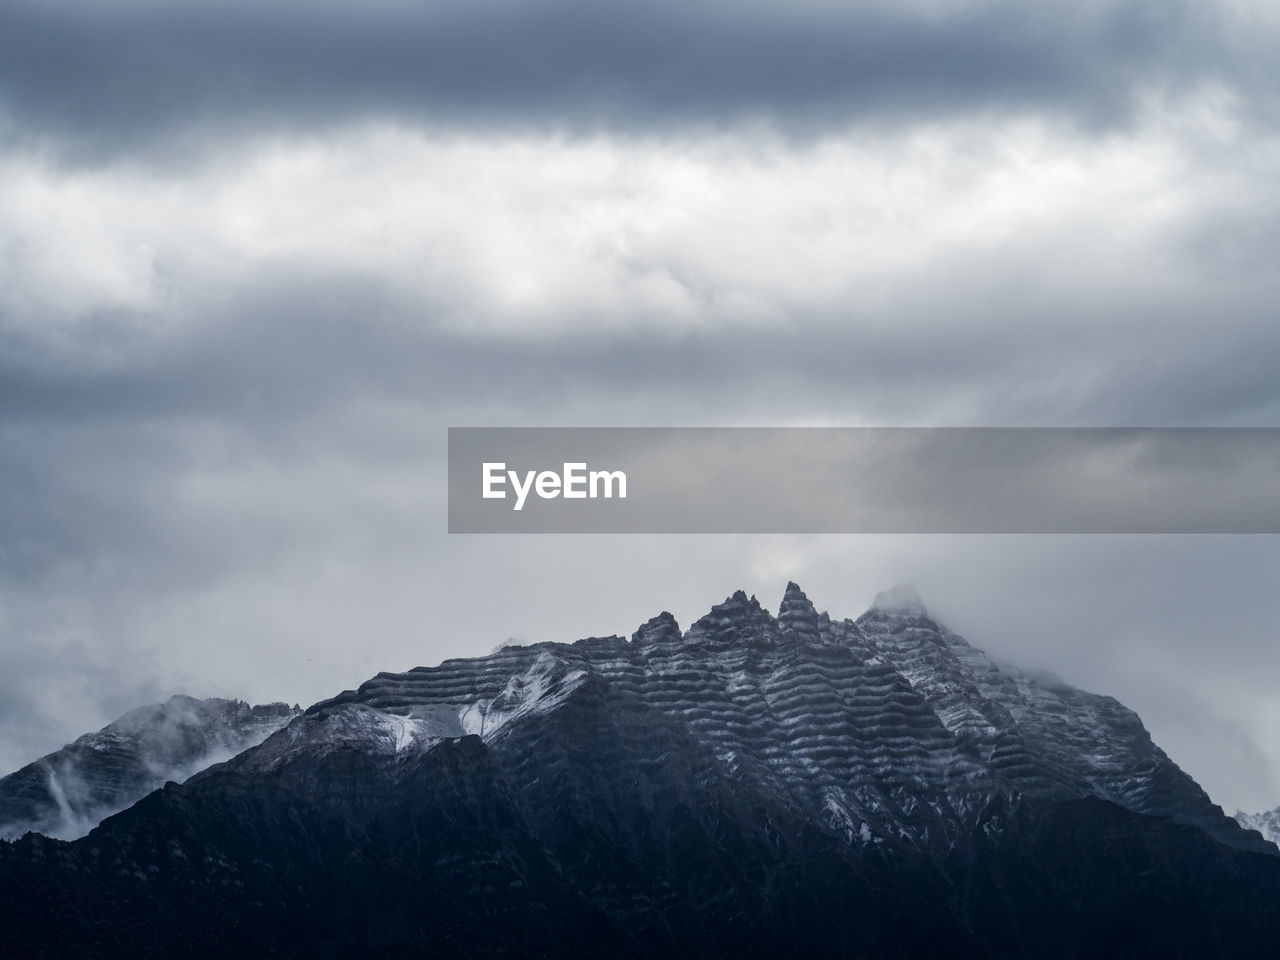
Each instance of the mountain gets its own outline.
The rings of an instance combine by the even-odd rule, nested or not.
[[[1264,838],[1280,847],[1280,808],[1257,814],[1248,814],[1238,810],[1234,818],[1244,829],[1258,831]]]
[[[11,839],[31,831],[65,839],[79,838],[106,817],[123,809],[170,780],[182,781],[195,772],[260,743],[301,711],[282,702],[252,707],[242,701],[215,699],[198,700],[179,694],[162,703],[137,708],[102,728],[0,779],[0,838]]]
[[[18,949],[34,955],[342,956],[913,957],[1246,956],[1267,953],[1280,933],[1280,859],[1274,847],[1229,819],[1152,741],[1137,716],[1116,701],[999,665],[934,620],[912,591],[890,590],[857,620],[832,620],[789,583],[777,616],[738,592],[682,632],[669,613],[653,618],[632,635],[503,648],[488,656],[382,675],[305,711],[256,747],[147,797],[72,844],[34,836],[0,846],[0,928]]]

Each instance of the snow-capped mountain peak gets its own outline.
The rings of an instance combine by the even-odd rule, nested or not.
[[[421,753],[444,741],[476,734],[488,743],[569,703],[588,680],[611,702],[638,704],[682,727],[730,772],[750,769],[767,787],[853,840],[867,833],[928,845],[970,829],[973,815],[994,795],[1043,797],[1057,801],[1093,795],[1142,813],[1154,813],[1191,823],[1232,844],[1259,847],[1154,744],[1137,716],[1110,697],[1097,696],[999,664],[927,616],[920,596],[908,586],[887,591],[857,620],[832,621],[793,581],[787,585],[776,617],[743,591],[736,591],[683,632],[667,612],[638,627],[630,642],[618,636],[502,648],[489,656],[376,676],[358,688],[316,705],[238,763],[250,768],[283,764],[361,743],[377,754]]]

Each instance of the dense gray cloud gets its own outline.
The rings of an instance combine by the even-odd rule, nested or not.
[[[894,124],[955,113],[1015,111],[1056,113],[1095,126],[1127,122],[1140,97],[1220,82],[1264,95],[1255,105],[1271,108],[1276,25],[1263,6],[1132,0],[1024,4],[1008,0],[835,3],[793,2],[607,4],[584,0],[348,4],[224,1],[194,5],[143,2],[46,4],[19,0],[0,13],[0,85],[13,136],[51,139],[74,158],[113,155],[165,137],[215,138],[257,128],[302,129],[367,115],[430,124],[557,126],[569,129],[660,130],[674,124],[717,125],[755,118],[806,134],[858,118]]]
[[[893,581],[914,579],[943,621],[1002,656],[1118,697],[1141,711],[1161,743],[1223,802],[1256,808],[1280,802],[1280,723],[1269,679],[1277,674],[1274,538],[450,537],[445,534],[445,429],[451,425],[1280,425],[1280,277],[1280,142],[1273,120],[1276,15],[1267,3],[598,4],[167,4],[140,2],[6,5],[0,15],[0,564],[0,765],[14,767],[137,704],[176,692],[309,702],[380,671],[486,652],[498,643],[629,631],[665,606],[687,622],[739,586],[774,604],[792,577],[835,615],[855,615]]]

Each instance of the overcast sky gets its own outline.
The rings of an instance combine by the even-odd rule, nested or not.
[[[790,577],[835,616],[855,616],[893,582],[914,581],[939,619],[994,654],[1115,696],[1139,711],[1160,744],[1231,811],[1280,805],[1280,541],[1273,537],[449,537],[445,532],[445,429],[451,425],[1280,425],[1280,7],[1269,0],[1037,0],[826,0],[619,4],[573,0],[309,2],[7,1],[0,10],[0,768],[11,769],[136,705],[177,692],[311,703],[377,672],[485,652],[502,642],[629,632],[664,608],[686,624],[740,586],[774,609]]]

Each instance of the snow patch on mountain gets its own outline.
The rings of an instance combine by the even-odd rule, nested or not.
[[[554,709],[582,683],[588,671],[571,668],[564,660],[544,651],[520,670],[503,678],[503,686],[489,695],[476,696],[473,688],[454,690],[436,697],[408,700],[377,698],[356,701],[351,693],[315,705],[253,751],[236,761],[243,768],[263,770],[277,768],[301,758],[316,758],[343,749],[359,749],[371,754],[404,758],[422,755],[441,741],[476,735],[488,742],[498,737],[510,723]],[[500,656],[514,648],[505,648],[490,657]],[[381,674],[374,682],[395,675]]]
[[[459,718],[462,727],[469,734],[476,734],[487,740],[493,739],[509,723],[529,715],[554,709],[580,684],[587,674],[585,670],[569,670],[564,661],[542,651],[524,672],[511,677],[499,695],[487,700],[478,700],[463,710]]]

